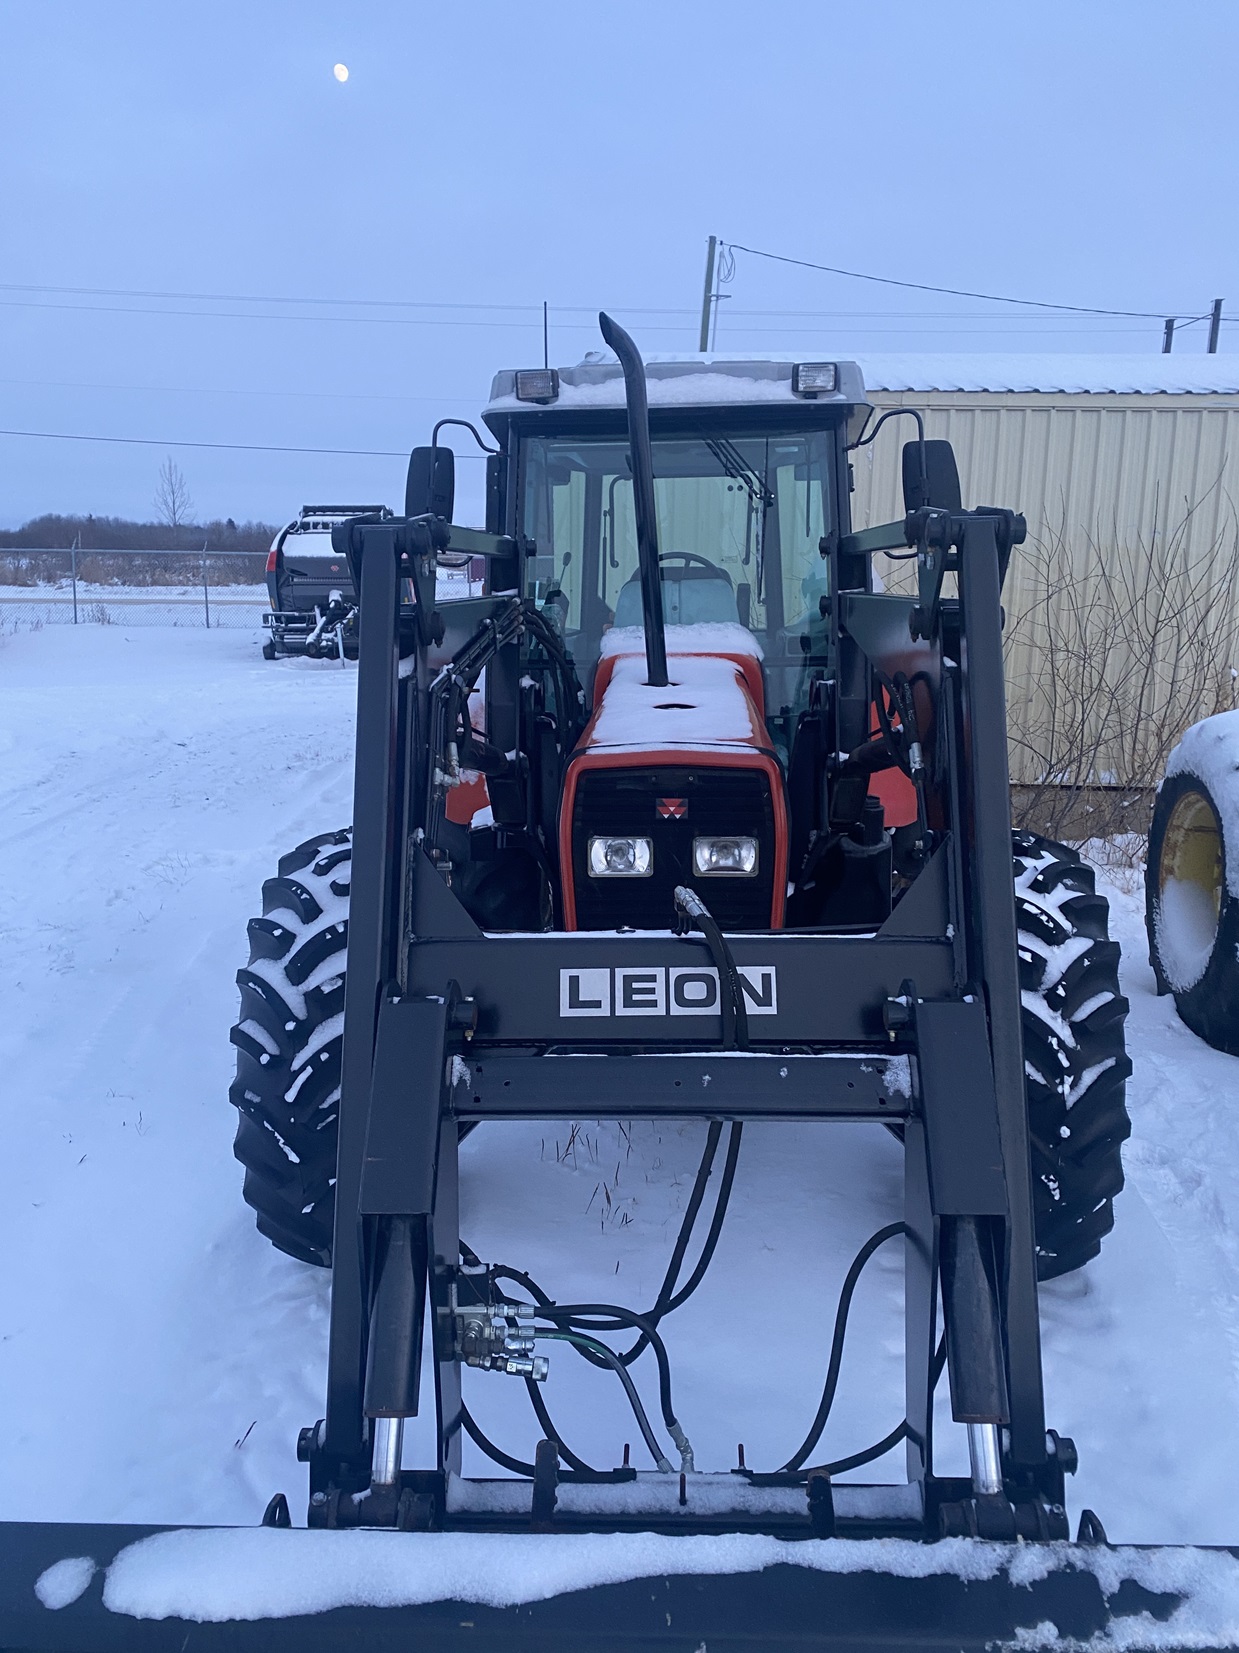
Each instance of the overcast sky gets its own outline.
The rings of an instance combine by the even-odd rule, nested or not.
[[[200,514],[285,520],[304,502],[400,502],[404,468],[400,458],[233,452],[170,442],[406,452],[442,414],[476,416],[496,367],[541,363],[541,301],[551,304],[551,361],[572,362],[599,343],[592,318],[602,305],[624,320],[647,352],[696,349],[706,237],[903,280],[1079,305],[1154,312],[1154,319],[1065,317],[843,279],[736,253],[715,348],[833,356],[870,351],[1158,351],[1162,314],[1197,315],[1220,295],[1239,318],[1235,84],[1239,23],[1236,0],[851,0],[449,0],[435,7],[418,0],[0,0],[0,428],[152,440],[153,446],[0,435],[0,525],[52,510],[147,516],[164,454],[180,463]],[[1203,351],[1204,327],[1193,327],[1175,348]]]

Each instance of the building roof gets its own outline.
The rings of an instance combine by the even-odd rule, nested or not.
[[[928,354],[863,353],[857,356],[867,390],[873,391],[1095,394],[1239,395],[1239,355],[1165,354],[1151,352],[1139,354]]]

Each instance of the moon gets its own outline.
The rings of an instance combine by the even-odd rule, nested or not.
[[[338,82],[343,83],[347,81],[349,77],[349,71],[347,66],[341,62],[334,65],[333,72],[335,78]]]

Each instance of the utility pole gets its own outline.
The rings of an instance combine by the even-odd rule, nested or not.
[[[711,235],[708,239],[708,246],[700,328],[699,351],[705,353],[709,348],[709,340],[712,292],[714,281],[717,247],[717,236]]]
[[[1165,319],[1162,349],[1162,353],[1168,354],[1172,352],[1175,327],[1177,318],[1169,317]]]
[[[1212,307],[1208,344],[1208,353],[1212,354],[1217,353],[1219,341],[1223,299],[1214,299]]]

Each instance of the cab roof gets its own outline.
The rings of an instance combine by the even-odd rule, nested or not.
[[[808,405],[869,407],[860,368],[851,361],[837,361],[835,390],[820,392],[810,399],[793,391],[793,368],[800,363],[824,359],[803,354],[779,356],[651,355],[645,362],[648,400],[651,409],[679,407],[729,407],[782,405],[803,409]],[[495,375],[484,417],[492,427],[509,415],[623,409],[625,404],[623,371],[611,351],[589,352],[581,363],[557,369],[557,395],[537,403],[517,396],[517,369],[502,370]]]

